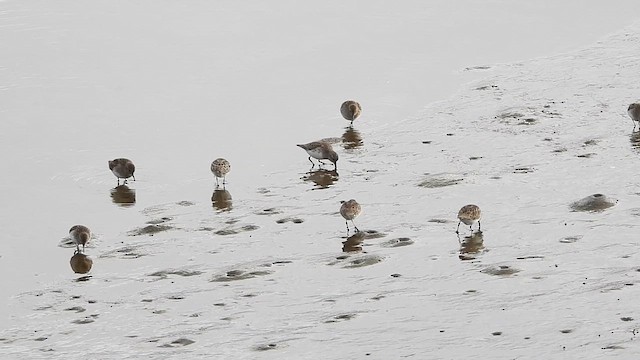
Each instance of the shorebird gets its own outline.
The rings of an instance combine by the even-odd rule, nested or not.
[[[458,215],[459,222],[457,228],[456,233],[459,233],[459,229],[460,223],[463,223],[470,226],[470,230],[473,231],[472,228],[473,224],[477,222],[478,224],[478,231],[481,231],[480,225],[481,211],[477,205],[470,204],[464,206],[459,210]]]
[[[318,160],[321,164],[325,164],[320,160],[326,159],[330,160],[334,165],[334,170],[337,170],[337,166],[338,156],[329,143],[324,141],[316,141],[305,144],[297,144],[297,146],[305,150],[309,155],[309,160],[312,164],[312,169],[315,165],[313,161],[312,162],[312,157]]]
[[[360,231],[352,220],[357,217],[361,212],[361,206],[356,200],[352,199],[342,203],[340,209],[340,213],[345,220],[347,228],[347,234],[349,231],[348,221],[351,220],[353,226],[358,233]]]
[[[218,182],[218,178],[223,178],[223,187],[226,183],[226,176],[230,171],[230,164],[227,160],[222,158],[218,158],[212,162],[211,167],[211,171],[216,178],[216,187],[219,186]]]
[[[629,105],[628,109],[628,113],[634,125],[633,131],[636,127],[636,122],[640,122],[640,103],[633,103]]]
[[[91,239],[91,233],[89,228],[85,226],[81,225],[74,225],[69,231],[70,236],[72,240],[76,243],[77,248],[76,252],[80,252],[79,246],[82,245],[82,252],[84,252],[85,246],[87,242]]]
[[[112,172],[118,179],[118,185],[120,185],[119,181],[120,177],[124,179],[124,184],[126,184],[129,177],[132,177],[135,182],[135,178],[134,174],[135,170],[135,166],[131,160],[124,158],[118,158],[108,162],[109,168]]]
[[[354,120],[360,116],[362,109],[358,102],[351,100],[349,100],[344,102],[341,106],[340,110],[342,115],[347,121],[351,121],[351,126]]]
[[[91,269],[93,264],[93,260],[86,255],[76,250],[74,254],[70,260],[70,264],[72,269],[75,273],[84,274],[88,273]]]

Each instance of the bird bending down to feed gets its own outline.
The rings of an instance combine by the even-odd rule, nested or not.
[[[460,223],[463,223],[470,226],[470,230],[473,231],[472,227],[474,223],[478,222],[478,231],[481,231],[480,225],[481,211],[477,205],[470,204],[464,206],[459,210],[458,215],[459,222],[457,228],[456,233],[459,233],[459,229]]]
[[[358,102],[351,100],[349,100],[344,102],[341,106],[340,110],[342,115],[347,121],[351,121],[351,126],[354,120],[360,116],[362,109]]]
[[[325,164],[320,160],[326,159],[330,161],[334,164],[334,170],[337,170],[337,166],[338,156],[329,143],[324,141],[317,141],[304,144],[297,144],[297,146],[303,149],[307,152],[309,156],[309,160],[312,164],[312,169],[315,165],[311,159],[312,157],[318,160],[321,164]]]
[[[76,243],[77,248],[76,252],[80,252],[79,246],[82,245],[82,252],[84,252],[85,246],[91,238],[91,233],[89,228],[85,226],[81,225],[74,225],[69,231],[70,236],[72,240]]]
[[[124,179],[124,184],[126,184],[129,177],[132,177],[135,182],[135,178],[134,174],[135,170],[135,166],[131,160],[124,158],[118,158],[108,162],[109,168],[112,172],[118,179],[118,186],[119,184],[119,179],[122,178]]]
[[[632,120],[634,124],[634,126],[633,130],[635,130],[636,126],[636,122],[640,122],[640,103],[633,103],[629,105],[628,110],[628,114]]]
[[[356,200],[352,199],[341,204],[340,213],[345,220],[347,228],[347,233],[349,233],[348,221],[351,220],[353,226],[358,233],[360,231],[352,220],[357,217],[361,212],[361,206]]]
[[[227,160],[222,158],[218,158],[212,162],[211,167],[211,171],[216,178],[216,187],[218,187],[218,178],[223,178],[223,187],[226,183],[226,176],[230,171],[230,164]]]

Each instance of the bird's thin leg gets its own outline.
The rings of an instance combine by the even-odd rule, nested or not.
[[[350,230],[349,229],[348,223],[345,219],[345,223],[347,228],[347,235],[348,235]]]
[[[459,234],[459,227],[461,222],[460,220],[457,226],[456,234]]]
[[[127,179],[124,179],[123,184],[124,185],[128,184],[127,183]]]
[[[135,177],[136,176],[132,175],[133,180],[136,181]]]
[[[216,189],[220,188],[219,187],[219,183],[217,175],[215,178],[216,178]]]
[[[350,220],[352,221],[353,228],[354,227],[356,232],[359,232],[359,230],[353,221],[354,220]]]
[[[120,185],[119,180],[119,178],[117,178],[117,186],[119,186]]]
[[[227,175],[223,176],[223,185],[226,185],[226,176]]]
[[[478,232],[481,232],[481,225],[479,220],[478,223]]]
[[[83,249],[82,251],[84,254],[85,250],[85,244],[83,244]]]

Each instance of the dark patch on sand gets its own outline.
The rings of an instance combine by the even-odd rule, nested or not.
[[[333,323],[350,320],[354,319],[357,315],[358,314],[352,313],[348,313],[346,314],[342,314],[334,316],[332,318],[325,321],[323,322],[328,323]]]
[[[576,242],[582,238],[582,236],[580,235],[576,235],[574,236],[568,236],[563,238],[559,240],[559,242],[564,243],[572,243]]]
[[[263,351],[274,350],[277,348],[277,344],[273,343],[268,343],[270,344],[265,344],[257,345],[253,347],[253,350],[258,351]]]
[[[264,270],[255,270],[251,271],[239,270],[230,270],[223,274],[215,275],[209,282],[226,282],[233,281],[242,280],[268,275],[272,273],[272,271]]]
[[[576,157],[581,158],[590,158],[598,154],[594,153],[586,153],[584,154],[576,155]]]
[[[128,232],[128,236],[136,236],[147,235],[152,236],[158,233],[169,230],[175,228],[172,226],[161,224],[151,224],[144,227],[132,230]]]
[[[443,219],[433,218],[435,219],[430,219],[426,222],[433,223],[438,223],[442,224],[454,222],[455,221],[447,219]]]
[[[72,321],[72,323],[77,324],[88,324],[94,322],[95,320],[89,317],[86,317],[82,319],[79,319]]]
[[[463,181],[463,178],[450,178],[444,177],[432,176],[420,182],[417,186],[425,188],[438,188],[456,185]]]
[[[195,203],[191,201],[189,201],[183,200],[185,201],[180,201],[176,203],[176,205],[183,206],[191,206],[195,205]]]
[[[268,208],[254,213],[257,215],[273,215],[282,213],[282,211],[275,208]]]
[[[574,211],[591,212],[599,212],[609,208],[616,204],[617,200],[608,198],[608,197],[602,194],[594,194],[574,202],[570,204],[570,208]]]
[[[195,270],[175,269],[166,269],[168,270],[163,270],[157,271],[148,275],[148,276],[153,277],[159,277],[159,279],[165,279],[170,275],[176,275],[184,277],[187,277],[201,275],[203,272]]]
[[[404,237],[400,237],[400,238],[391,239],[381,243],[380,244],[381,247],[390,248],[401,247],[411,245],[415,243],[412,239]]]
[[[137,259],[148,254],[139,252],[138,253],[139,246],[126,246],[121,248],[115,249],[108,252],[104,253],[99,256],[101,258],[111,258],[115,257],[123,259]]]
[[[287,217],[277,220],[276,219],[276,223],[281,224],[288,222],[291,222],[297,224],[303,223],[304,221],[303,219],[292,217]]]
[[[535,171],[536,170],[532,167],[522,166],[518,167],[516,167],[513,172],[513,173],[522,174],[531,173]]]
[[[228,228],[219,230],[214,232],[215,234],[220,235],[231,235],[238,234],[245,231],[253,231],[259,229],[259,226],[250,224],[249,225],[245,225],[239,228]]]
[[[171,217],[162,217],[162,218],[151,220],[146,222],[147,224],[156,225],[162,224],[173,220],[173,218]]]
[[[518,121],[517,125],[534,125],[536,124],[538,120],[534,118],[524,118],[519,122]]]
[[[169,347],[186,346],[195,343],[195,341],[187,338],[179,338],[175,340],[174,340],[170,343],[165,344],[158,346],[161,347]]]
[[[506,265],[501,265],[499,266],[491,266],[484,269],[479,272],[495,276],[511,276],[521,271],[519,270]]]
[[[64,309],[64,311],[73,311],[77,313],[80,313],[86,311],[86,309],[80,306],[75,306],[68,308]]]
[[[387,234],[385,233],[380,232],[376,230],[365,230],[360,232],[364,233],[365,239],[367,239],[368,240],[381,238],[387,236]]]
[[[345,268],[358,268],[377,264],[383,261],[383,257],[377,255],[369,254],[365,254],[353,258],[349,257],[342,260],[346,260],[343,266]]]

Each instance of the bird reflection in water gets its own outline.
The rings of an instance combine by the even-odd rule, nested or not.
[[[637,151],[635,152],[640,152],[640,131],[633,131],[630,136],[630,142],[633,150]]]
[[[361,147],[363,144],[363,140],[361,136],[359,131],[350,126],[345,128],[346,130],[342,136],[342,141],[343,145],[342,146],[346,149],[355,149]]]
[[[347,252],[358,252],[363,250],[361,245],[365,238],[365,232],[361,231],[362,232],[356,232],[352,235],[347,238],[343,243],[342,251],[346,253]]]
[[[483,238],[483,234],[480,230],[468,236],[465,236],[462,240],[458,234],[458,238],[460,245],[460,251],[459,258],[462,260],[474,260],[478,254],[484,252]]]
[[[77,249],[74,254],[70,260],[71,267],[74,272],[80,274],[84,274],[88,273],[91,269],[93,264],[93,260],[89,257]]]
[[[120,185],[110,190],[110,193],[113,203],[123,206],[131,206],[135,204],[136,200],[136,194],[135,190],[130,188],[126,185]]]
[[[305,181],[311,181],[316,184],[316,188],[320,188],[322,189],[327,188],[332,185],[337,181],[339,176],[337,172],[334,170],[319,169],[314,171],[312,170],[305,174],[305,175],[302,179]]]
[[[232,208],[232,197],[229,191],[225,189],[220,189],[216,187],[213,193],[211,198],[212,204],[215,209],[219,211],[230,211]]]

